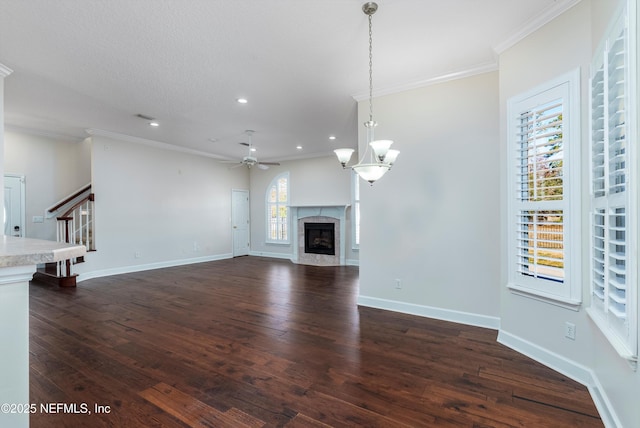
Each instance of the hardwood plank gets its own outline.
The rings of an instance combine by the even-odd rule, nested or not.
[[[110,414],[32,414],[32,428],[85,427],[285,426],[290,427],[360,426],[401,427],[603,426],[586,388],[496,342],[496,331],[357,306],[358,269],[354,267],[321,267],[297,265],[287,261],[253,257],[235,259],[87,280],[71,290],[31,285],[30,290],[30,377],[32,402],[95,403],[111,406]]]
[[[245,427],[262,427],[264,423],[236,409],[231,409],[225,412],[221,412],[190,396],[164,383],[160,383],[139,393],[139,395],[166,412],[172,415],[186,424],[191,427],[236,427],[240,428]]]

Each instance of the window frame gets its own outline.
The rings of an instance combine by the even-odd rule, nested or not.
[[[638,176],[637,139],[638,135],[637,100],[636,14],[634,2],[629,2],[614,19],[597,49],[591,64],[589,84],[589,125],[590,131],[589,148],[590,210],[589,278],[591,303],[587,309],[587,313],[621,357],[626,359],[632,369],[637,371],[638,353],[638,238]],[[624,270],[620,271],[624,278],[624,314],[608,307],[615,306],[617,286],[608,279],[613,273],[616,278],[617,260],[618,243],[615,230],[623,231]],[[611,185],[609,178],[611,174],[611,149],[619,146],[623,147],[624,179],[622,192],[617,190],[618,184]],[[622,128],[619,133],[615,130],[621,126],[619,122],[614,123],[617,113],[611,114],[611,92],[624,98]],[[624,43],[622,52],[624,77],[621,83],[610,76],[612,66],[617,66],[620,51],[615,51],[616,43]],[[624,228],[618,228],[611,224],[619,215],[620,209],[624,210]],[[593,89],[597,82],[601,83],[603,91]],[[617,140],[620,135],[622,143],[611,142],[612,137]],[[617,93],[619,85],[623,85],[622,94]],[[595,169],[602,169],[601,173],[595,173]],[[626,36],[621,39],[620,32]]]
[[[581,254],[580,165],[580,69],[578,68],[507,100],[507,124],[508,176],[507,183],[508,195],[507,202],[508,224],[508,288],[514,293],[577,311],[582,303],[581,268],[580,258]],[[558,99],[562,99],[563,145],[563,197],[560,202],[540,201],[523,201],[516,197],[519,187],[517,180],[519,173],[518,158],[522,143],[518,129],[521,125],[523,114]],[[557,210],[560,206],[562,210],[563,220],[563,252],[564,276],[561,281],[542,277],[533,277],[522,273],[517,269],[519,236],[518,219],[524,210],[542,211]]]
[[[290,244],[291,240],[291,233],[290,184],[289,172],[283,172],[274,177],[267,187],[265,194],[265,242],[269,244]],[[276,235],[280,235],[280,226],[286,226],[286,239],[271,238],[271,219],[270,215],[272,206],[275,205],[277,214],[281,208],[286,208],[286,217],[284,221],[276,221],[276,226],[277,228]],[[286,179],[286,200],[280,201],[279,187],[278,184],[282,178]],[[271,189],[275,186],[276,194],[276,202],[270,202]],[[275,218],[280,219],[279,215]]]

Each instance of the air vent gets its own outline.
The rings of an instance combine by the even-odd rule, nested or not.
[[[147,121],[152,121],[156,119],[147,115],[141,114],[137,114],[134,116]]]

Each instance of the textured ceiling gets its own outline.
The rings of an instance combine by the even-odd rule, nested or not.
[[[5,120],[8,129],[17,129],[78,140],[87,136],[86,129],[97,129],[184,147],[230,159],[246,155],[247,148],[237,144],[246,140],[245,129],[254,129],[253,143],[261,160],[280,160],[323,155],[338,147],[357,145],[356,97],[368,94],[368,24],[359,0],[0,0],[0,63],[14,71],[5,80]],[[377,94],[410,87],[447,75],[495,68],[497,53],[574,4],[579,0],[378,0],[379,10],[373,17],[374,87]],[[141,113],[156,118],[161,125],[155,129],[134,115]],[[244,105],[236,103],[239,96],[250,100]]]

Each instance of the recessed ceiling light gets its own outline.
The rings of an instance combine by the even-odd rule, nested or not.
[[[329,137],[330,140],[334,140],[337,138],[333,135],[332,135],[330,136]]]
[[[149,122],[149,125],[153,127],[158,127],[159,125],[159,123],[154,121],[153,122]]]
[[[207,140],[213,143],[217,142],[218,140],[217,138],[211,137],[213,138],[210,138]]]
[[[248,103],[248,100],[244,98],[238,98],[237,101],[239,103],[244,104]]]
[[[256,150],[256,148],[252,147],[250,149],[251,152],[255,152]]]
[[[301,145],[299,145],[295,147],[297,148],[295,149],[301,150],[303,147]]]

